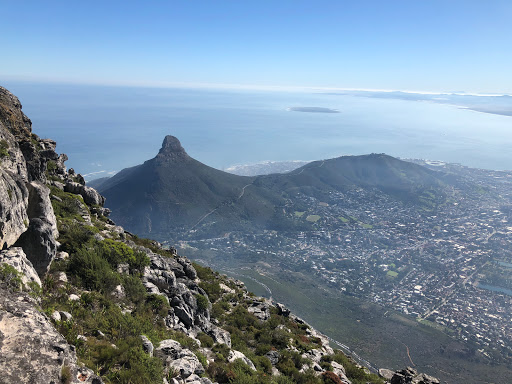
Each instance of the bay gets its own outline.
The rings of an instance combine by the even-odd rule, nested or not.
[[[178,137],[189,154],[208,165],[221,169],[237,164],[255,163],[263,161],[316,160],[351,154],[383,153],[402,158],[419,158],[460,163],[471,167],[512,170],[512,117],[478,112],[453,106],[428,102],[370,98],[307,92],[159,88],[4,82],[4,86],[21,99],[24,113],[32,119],[34,132],[41,137],[55,139],[58,144],[57,150],[67,154],[70,159],[67,164],[90,179],[110,175],[123,168],[139,164],[155,156],[165,135],[171,134]],[[309,107],[332,109],[340,113],[310,113],[299,111]]]

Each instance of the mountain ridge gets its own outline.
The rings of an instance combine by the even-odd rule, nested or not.
[[[438,200],[445,199],[448,184],[439,174],[416,164],[406,162],[384,154],[375,154],[356,156],[346,156],[309,163],[288,173],[257,176],[238,176],[212,168],[188,156],[177,138],[169,135],[164,139],[162,147],[156,156],[140,165],[125,169],[99,185],[98,189],[107,199],[107,205],[112,211],[112,217],[133,232],[167,241],[166,235],[194,231],[208,232],[213,236],[242,228],[273,229],[295,225],[289,216],[283,213],[293,200],[293,194],[302,191],[315,194],[324,194],[330,191],[342,192],[354,188],[373,188],[404,202],[422,203],[417,198],[426,190]]]

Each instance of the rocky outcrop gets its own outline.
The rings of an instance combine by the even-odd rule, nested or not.
[[[26,211],[29,219],[28,224],[28,228],[17,240],[15,245],[22,248],[38,273],[42,277],[47,271],[56,254],[58,244],[56,240],[58,233],[56,219],[51,203],[49,195],[49,188],[37,181],[33,181],[27,184],[29,193],[28,204]]]
[[[28,184],[29,196],[29,203],[27,208],[27,212],[29,219],[38,218],[47,223],[51,226],[52,234],[56,239],[59,234],[57,228],[57,223],[50,199],[50,191],[48,187],[40,182],[34,181]]]
[[[263,321],[267,320],[270,316],[270,309],[269,302],[265,301],[254,300],[252,304],[248,307],[248,311],[254,315],[259,319]]]
[[[199,375],[203,374],[205,372],[204,368],[194,353],[189,350],[182,347],[180,343],[171,339],[161,341],[159,346],[155,350],[155,356],[159,357],[164,363],[166,374],[170,372],[174,372],[179,375],[180,378],[185,379],[194,374]]]
[[[165,296],[171,305],[171,309],[166,319],[166,324],[171,328],[183,331],[190,335],[194,335],[201,332],[209,333],[212,329],[212,325],[210,322],[209,308],[199,308],[197,300],[198,295],[207,297],[205,292],[199,287],[195,281],[197,274],[191,263],[187,259],[180,257],[172,258],[159,255],[144,247],[136,247],[137,250],[146,253],[150,260],[150,265],[145,268],[143,276],[143,284],[149,293]],[[224,342],[226,338],[221,332],[216,332]]]
[[[64,187],[64,191],[74,194],[81,195],[85,203],[89,205],[98,205],[102,206],[105,202],[105,198],[96,191],[95,189],[73,181],[68,181]]]
[[[24,181],[20,176],[14,174],[9,171],[0,169],[0,249],[4,249],[13,245],[22,233],[27,229],[29,222],[27,211],[29,194]]]
[[[40,276],[44,276],[46,273],[52,261],[56,257],[58,243],[53,235],[53,229],[50,223],[41,218],[35,218],[30,220],[28,230],[22,234],[15,244],[15,246],[21,247],[28,256],[29,259]]]
[[[395,372],[390,381],[391,384],[438,384],[441,382],[437,378],[424,374],[420,374],[414,369],[410,367],[406,369]]]
[[[141,335],[142,345],[143,348],[146,353],[151,357],[153,356],[154,347],[152,343],[145,335]]]
[[[69,383],[86,383],[101,384],[102,380],[90,370],[78,365],[75,350],[53,326],[45,315],[39,312],[35,307],[36,301],[23,293],[14,293],[1,288],[0,293],[0,383],[61,383],[64,375],[69,375]]]
[[[245,363],[250,369],[256,371],[256,369],[254,365],[250,359],[245,356],[242,352],[234,350],[229,351],[228,360],[229,362],[233,362],[238,359],[239,359]]]
[[[22,248],[17,247],[13,247],[8,250],[0,251],[0,265],[4,263],[10,265],[20,272],[21,276],[22,283],[27,287],[30,282],[34,282],[40,286],[41,286],[41,281],[31,262],[27,258]]]

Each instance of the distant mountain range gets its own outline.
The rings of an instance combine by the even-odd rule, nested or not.
[[[112,218],[134,233],[165,240],[173,239],[177,233],[219,235],[233,230],[254,229],[282,229],[299,224],[292,220],[294,211],[300,210],[294,197],[298,194],[317,196],[360,188],[376,190],[395,199],[412,204],[423,204],[421,197],[428,193],[430,204],[437,204],[442,202],[452,181],[445,179],[442,174],[418,165],[400,160],[384,154],[374,154],[359,156],[345,156],[328,160],[314,161],[288,173],[247,177],[235,175],[212,168],[190,157],[175,136],[166,136],[156,157],[137,166],[123,170],[111,178],[93,184],[107,199],[106,205],[112,210]]]

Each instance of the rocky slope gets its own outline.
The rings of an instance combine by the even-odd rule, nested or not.
[[[18,99],[0,86],[0,304],[0,383],[212,383],[363,383],[438,383],[435,379],[420,374],[411,369],[398,372],[384,371],[381,379],[359,367],[348,357],[330,347],[327,339],[281,305],[252,296],[240,282],[191,263],[171,249],[163,249],[159,243],[134,236],[108,218],[109,210],[103,207],[105,200],[97,191],[86,186],[81,175],[65,168],[66,156],[55,153],[55,141],[40,139],[31,132],[31,122],[22,112]],[[178,152],[171,141],[171,153]]]

